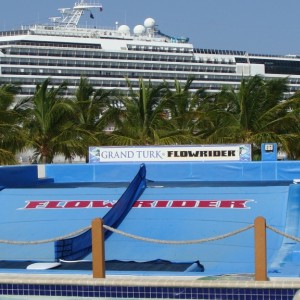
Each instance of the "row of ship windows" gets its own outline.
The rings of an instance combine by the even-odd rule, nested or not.
[[[247,55],[245,51],[226,50],[210,49],[193,48],[177,47],[156,46],[138,45],[133,45],[127,44],[127,50],[139,51],[162,52],[188,53],[214,54],[215,55],[237,55],[242,56]],[[51,42],[31,41],[27,41],[19,41],[11,42],[13,41],[4,42],[0,43],[0,45],[22,45],[40,47],[52,47],[71,48],[94,49],[102,49],[101,44],[74,43],[60,42]]]
[[[7,84],[9,83],[21,85],[29,85],[33,87],[22,87],[21,95],[30,95],[34,94],[35,89],[35,85],[40,84],[43,80],[35,79],[27,79],[29,80],[23,79],[21,80],[9,78],[0,78],[0,84]],[[96,88],[115,88],[126,89],[128,88],[126,82],[123,80],[90,80],[91,84]],[[206,83],[194,83],[191,88],[191,90],[195,90],[203,88],[209,91],[217,91],[221,89],[223,85],[222,84]],[[65,91],[65,95],[74,95],[74,90],[78,87],[79,81],[70,79],[67,82],[69,88]],[[131,86],[136,89],[139,88],[139,81],[131,81]],[[52,84],[57,85],[61,83],[61,80],[50,79]],[[232,84],[231,86],[236,89],[238,88],[238,84]],[[157,82],[161,84],[161,81]]]
[[[266,66],[270,66],[270,67],[274,66],[289,67],[300,67],[300,60],[283,60],[265,59],[257,59],[251,58],[250,61],[251,63],[260,64],[265,64]]]
[[[298,60],[282,60],[266,59],[262,59],[250,58],[249,60],[251,64],[258,64],[265,65],[265,72],[271,74],[277,74],[296,75],[300,75],[300,61]],[[236,57],[236,59],[235,59],[237,63],[247,63],[247,59],[246,61],[242,58]]]
[[[269,74],[277,74],[294,75],[300,75],[300,67],[293,67],[275,66],[265,66],[265,72]]]
[[[185,53],[198,53],[203,54],[224,55],[245,56],[247,52],[243,51],[224,50],[192,48],[176,47],[169,47],[138,45],[129,45],[129,43],[125,49],[136,51],[162,52]],[[1,42],[0,45],[12,45],[42,47],[50,47],[80,49],[102,49],[101,44],[76,43],[60,42],[52,42],[30,41],[24,41],[15,41]],[[242,63],[247,63],[248,61],[247,57],[236,57],[236,61]],[[281,62],[285,65],[288,63],[300,64],[300,61],[285,61],[287,60]],[[251,59],[253,63],[261,63],[261,59],[257,59],[253,58],[255,59]],[[267,63],[272,63],[272,60],[267,60],[266,64]],[[278,64],[278,61],[275,63]],[[254,61],[257,60],[258,62]]]
[[[0,45],[18,45],[23,46],[46,47],[50,47],[67,48],[90,49],[102,49],[102,48],[101,44],[74,43],[60,42],[55,42],[27,41],[19,41],[11,42],[13,41],[9,41],[7,42],[1,42]],[[193,53],[193,48],[177,47],[156,46],[136,45],[132,45],[128,44],[126,49],[134,51],[138,51],[161,52],[165,52],[186,53]]]
[[[192,49],[193,48],[163,47],[143,46],[137,45],[127,45],[127,49],[137,50],[137,47],[145,47],[139,50],[156,51],[160,48],[162,51],[175,52],[184,52],[191,53],[191,52],[204,54],[223,55],[235,55],[244,56],[248,53],[246,51],[226,50],[196,48]],[[55,47],[70,48],[93,49],[101,49],[101,44],[97,45],[98,44],[77,43],[55,42],[28,41],[9,41],[7,42],[1,42],[0,45],[23,45],[39,47]],[[26,30],[19,30],[15,31],[10,31],[0,32],[0,36],[24,35],[30,34],[30,31]],[[249,54],[251,56],[255,56],[282,57],[286,58],[286,56],[278,55]],[[298,58],[300,56],[292,56]]]
[[[22,87],[21,95],[33,95],[35,90],[35,86],[43,82],[44,78],[42,77],[24,78],[6,77],[2,76],[0,79],[0,85],[9,83],[13,84],[24,85],[28,85],[32,87]],[[122,79],[114,80],[110,78],[106,80],[102,80],[90,78],[90,83],[96,88],[119,88],[127,90],[127,86],[126,81]],[[216,92],[221,90],[225,83],[214,83],[196,82],[194,81],[191,87],[191,90],[195,90],[203,88],[208,92]],[[66,91],[65,95],[74,95],[74,90],[78,87],[80,79],[72,79],[68,78],[67,82],[69,87]],[[285,96],[286,97],[295,92],[299,90],[299,87],[294,86],[290,86]],[[59,85],[63,79],[51,78],[51,83],[55,85]],[[229,85],[235,89],[238,89],[239,85],[237,82],[229,82],[225,85]],[[138,80],[132,80],[131,83],[133,88],[138,88],[139,84]],[[159,78],[158,81],[153,80],[152,83],[160,83],[163,81]],[[176,78],[182,80],[187,80],[183,75],[183,78]],[[238,82],[241,80],[239,78]]]
[[[221,58],[221,60],[209,58],[202,58],[191,56],[182,56],[160,55],[145,54],[131,53],[122,53],[104,52],[84,51],[80,51],[54,50],[56,49],[48,50],[43,49],[17,48],[11,48],[9,49],[1,49],[2,53],[9,55],[37,56],[56,57],[69,57],[90,59],[108,59],[131,60],[161,61],[170,62],[181,63],[197,63],[220,64],[232,65],[235,64],[233,59],[226,60]]]
[[[200,86],[196,88],[195,89],[195,90],[200,89],[204,89],[209,93],[214,93],[218,92],[221,88],[220,86],[211,85],[209,86]],[[125,85],[124,87],[119,85],[115,82],[111,82],[108,84],[99,86],[99,88],[104,88],[111,89],[115,88],[116,89],[125,89],[125,93],[127,88]],[[29,96],[34,94],[35,90],[35,88],[23,88],[20,94],[22,96]],[[74,96],[74,91],[77,89],[75,88],[70,87],[68,90],[64,91],[64,95],[67,96]],[[286,99],[292,95],[294,93],[298,91],[298,89],[291,89],[284,95],[284,99]],[[133,85],[133,89],[138,89],[138,84],[134,84],[136,85]],[[235,89],[238,89],[238,86],[231,86]],[[1,85],[1,80],[0,83]]]
[[[288,80],[289,84],[300,84],[300,78],[297,79],[293,78],[289,78]]]
[[[89,77],[89,76],[98,77],[106,76],[113,77],[122,77],[127,76],[138,77],[161,78],[172,78],[181,76],[185,75],[181,73],[155,73],[141,72],[141,68],[137,67],[130,66],[127,72],[117,72],[112,69],[120,69],[125,70],[126,68],[122,66],[116,67],[110,66],[106,68],[104,66],[102,70],[78,70],[78,67],[73,69],[51,69],[31,68],[27,68],[17,67],[17,68],[2,66],[1,70],[2,74],[10,74],[37,75],[60,76],[78,76],[83,75]],[[229,70],[221,70],[217,68],[202,68],[198,70],[192,69],[191,68],[187,69],[181,68],[178,66],[174,69],[167,69],[159,68],[159,66],[153,66],[153,68],[148,68],[148,70],[157,71],[187,72],[195,76],[200,80],[218,80],[225,81],[238,80],[236,76],[226,75],[228,76],[216,75],[211,75],[214,73],[218,73],[225,74],[227,71],[229,75],[234,73]],[[282,70],[276,67],[276,70],[269,70],[265,73],[273,74],[271,73],[282,74],[293,74],[300,75],[299,70],[295,70],[294,74],[291,70]],[[300,79],[292,78],[288,79],[289,84],[300,84]],[[198,73],[203,72],[207,74],[192,74],[194,73]],[[142,70],[147,70],[148,67],[143,67]],[[108,70],[109,67],[113,70]]]
[[[39,56],[70,57],[82,58],[105,59],[112,59],[131,60],[135,60],[140,59],[140,60],[163,61],[186,62],[193,62],[194,58],[191,56],[172,56],[156,55],[148,54],[126,53],[100,52],[90,51],[61,50],[49,49],[42,49],[20,48],[10,48],[8,49],[2,49],[2,53],[10,55],[30,55]]]
[[[224,55],[246,55],[246,53],[245,51],[227,50],[208,49],[195,48],[194,51],[196,53],[207,54]]]
[[[94,61],[72,60],[40,60],[13,59],[0,59],[0,63],[3,65],[17,65],[21,67],[28,65],[41,66],[68,67],[79,68],[92,68],[105,69],[109,68],[114,69],[125,69],[148,70],[171,71],[200,72],[225,73],[235,73],[235,67],[231,68],[229,67],[207,66],[192,65],[174,64],[167,64],[137,63],[115,62],[100,62]]]
[[[17,41],[13,42],[9,41],[10,42],[4,42],[0,43],[0,45],[18,45],[23,46],[46,47],[52,47],[67,48],[90,49],[100,49],[102,48],[101,44],[74,43],[60,42],[55,42],[27,41]],[[193,48],[177,47],[156,46],[136,45],[132,45],[128,44],[127,47],[128,50],[137,51],[161,52],[165,52],[186,53],[193,53]]]
[[[122,88],[126,89],[127,87],[118,82],[106,82],[105,84],[101,84],[101,82],[98,86],[95,82],[94,87],[111,89],[115,88],[118,89],[118,88],[122,89]],[[201,89],[205,89],[208,93],[211,92],[215,93],[219,91],[222,87],[218,85],[214,85],[204,86],[200,85],[202,86],[194,87],[194,90]],[[20,93],[20,96],[30,96],[34,94],[35,92],[35,87],[29,88],[31,87],[23,87]],[[76,90],[76,85],[74,85],[75,87],[70,87],[69,89],[65,90],[63,95],[66,96],[74,96],[74,91]],[[300,89],[295,88],[291,88],[286,94],[285,92],[284,98],[286,99],[292,94],[298,91]],[[0,80],[0,85],[8,83],[11,83],[16,84],[16,83],[15,82],[11,82]],[[138,84],[134,84],[132,85],[133,89],[138,89]],[[236,85],[232,85],[233,89],[237,90],[238,86]],[[20,81],[18,84],[21,85]]]
[[[7,42],[1,42],[0,45],[16,45],[29,46],[48,47],[70,48],[92,49],[102,49],[102,48],[100,44],[77,43],[59,42],[48,42],[28,41],[9,41]]]
[[[186,48],[180,47],[182,48],[173,47],[169,47],[153,46],[135,45],[127,45],[128,50],[139,51],[159,52],[184,53],[193,53],[193,48]]]
[[[25,69],[15,68],[1,67],[1,75],[23,75],[27,76],[29,75],[50,76],[58,76],[69,77],[67,76],[76,77],[84,76],[87,77],[101,77],[122,78],[126,77],[135,78],[139,78],[141,77],[153,79],[171,79],[175,78],[180,79],[187,79],[191,75],[195,76],[195,80],[208,81],[230,81],[237,82],[241,80],[239,76],[222,76],[215,75],[211,76],[209,75],[178,73],[156,73],[136,72],[132,71],[128,72],[119,72],[84,70],[80,70],[76,69],[72,70],[68,69],[64,70],[42,69]]]

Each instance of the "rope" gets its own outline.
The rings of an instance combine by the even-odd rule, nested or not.
[[[116,229],[106,225],[103,225],[104,228],[118,234],[131,238],[143,241],[148,242],[163,244],[183,245],[184,244],[197,244],[214,241],[222,239],[233,236],[240,233],[250,229],[254,227],[254,225],[252,224],[240,229],[226,234],[213,237],[204,239],[188,240],[184,241],[166,240],[161,240],[149,238],[146,238],[139,236],[123,232],[123,231]]]
[[[267,225],[265,226],[272,231],[285,237],[291,239],[295,241],[300,242],[300,238],[290,235],[271,226]]]
[[[143,237],[125,232],[111,227],[107,225],[102,225],[105,229],[129,238],[136,239],[141,241],[154,243],[165,244],[180,245],[197,244],[215,241],[230,237],[238,234],[248,230],[255,226],[252,224],[242,228],[225,234],[203,239],[187,240],[183,241],[171,240],[162,240],[150,238]],[[4,240],[0,240],[0,244],[29,245],[34,245],[47,243],[54,242],[76,236],[90,229],[91,229],[91,225],[86,227],[78,230],[66,235],[54,238],[42,240],[32,241],[20,241]],[[267,225],[265,226],[272,231],[285,237],[293,240],[300,243],[300,238],[287,234],[271,226]]]
[[[18,241],[4,240],[0,240],[0,243],[8,244],[21,245],[31,245],[42,244],[46,243],[55,242],[59,240],[70,238],[74,236],[78,235],[90,229],[91,229],[91,225],[86,227],[71,233],[67,235],[62,236],[55,238],[42,240],[32,241]]]

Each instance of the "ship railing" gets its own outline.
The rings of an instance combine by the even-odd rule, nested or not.
[[[264,57],[268,57],[273,58],[271,57],[278,58],[284,58],[288,60],[289,59],[293,60],[294,59],[299,59],[300,57],[300,55],[290,55],[292,54],[284,55],[268,54],[257,54],[249,53],[248,56],[255,57],[260,57],[258,58]]]
[[[116,30],[115,28],[93,27],[88,26],[82,27],[78,27],[70,28],[58,24],[44,25],[38,25],[34,25],[22,26],[20,30],[0,31],[0,36],[13,36],[35,34],[39,34],[47,36],[65,36],[74,37],[97,38],[105,37],[109,38],[112,37],[134,39],[138,41],[148,41],[165,42],[169,43],[178,44],[178,41],[165,38],[160,36],[150,37],[146,35],[139,36],[131,34],[132,33],[125,34]],[[190,51],[192,52],[192,48]]]
[[[51,25],[45,26],[41,25],[37,25],[29,28],[36,34],[38,34],[50,36],[57,36],[80,37],[90,38],[111,37],[116,37],[120,38],[124,36],[123,34],[111,28],[80,27],[76,27],[71,29],[63,26],[55,25]],[[126,35],[126,37],[130,37],[130,35]]]
[[[25,29],[22,29],[18,30],[4,31],[0,31],[0,35],[1,37],[12,36],[27,35],[31,32],[30,31]]]

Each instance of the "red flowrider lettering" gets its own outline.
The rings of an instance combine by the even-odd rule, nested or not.
[[[110,208],[114,206],[112,205],[114,205],[116,201],[91,201],[90,204],[91,202],[91,207],[94,208]]]
[[[199,205],[198,206],[198,207],[203,208],[219,208],[220,206],[220,202],[222,201],[214,200],[210,200],[208,201],[200,201]]]
[[[246,205],[246,203],[249,201],[247,200],[224,200],[220,202],[220,208],[238,208],[240,209],[247,208]]]
[[[49,202],[50,201],[27,201],[27,203],[25,207],[25,209],[32,209],[45,208]]]
[[[169,206],[171,202],[172,204],[172,201],[164,200],[158,200],[156,203],[155,207],[162,208],[170,207]]]
[[[172,202],[171,207],[174,208],[189,208],[196,207],[196,205],[198,201],[192,200],[194,201],[190,200],[183,200],[183,201],[176,200],[174,201],[170,201]]]
[[[157,201],[144,201],[138,200],[134,203],[133,207],[140,208],[150,208],[156,206],[153,204]]]
[[[137,208],[212,208],[235,209],[250,209],[245,205],[252,200],[137,200],[132,207]],[[58,201],[60,200],[46,201],[39,201],[26,201],[27,203],[23,209],[65,209],[104,208],[112,208],[117,201],[101,200],[90,201],[84,200],[66,200]]]
[[[89,201],[69,201],[65,203],[64,208],[85,208],[90,207],[91,202]]]

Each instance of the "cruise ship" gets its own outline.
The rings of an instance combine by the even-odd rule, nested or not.
[[[68,82],[68,88],[67,94],[73,94],[81,77],[86,77],[95,88],[102,88],[109,89],[116,88],[121,90],[127,88],[125,77],[130,79],[133,87],[137,87],[139,78],[150,79],[153,84],[157,84],[166,81],[173,84],[175,79],[185,82],[189,76],[194,76],[192,91],[202,88],[211,93],[218,92],[225,84],[237,89],[242,78],[259,74],[267,79],[287,77],[288,81],[288,90],[285,96],[290,96],[300,88],[300,56],[294,55],[288,55],[284,56],[251,54],[246,51],[238,51],[195,48],[190,42],[188,38],[173,37],[162,32],[157,26],[153,18],[147,18],[142,25],[136,25],[132,30],[126,25],[116,24],[115,28],[107,29],[93,27],[89,28],[80,26],[80,18],[87,13],[91,18],[95,18],[103,9],[101,3],[94,1],[81,0],[72,7],[59,9],[61,16],[51,18],[49,24],[39,25],[23,26],[18,30],[0,31],[0,85],[9,83],[22,85],[22,96],[28,96],[33,94],[36,86],[47,78],[51,78],[53,84],[57,85],[64,81]]]

